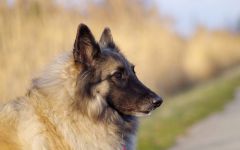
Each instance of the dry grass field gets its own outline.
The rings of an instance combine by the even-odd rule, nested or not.
[[[209,31],[203,28],[198,29],[191,39],[183,39],[172,31],[170,19],[160,17],[155,8],[145,8],[143,4],[139,1],[115,0],[117,1],[106,0],[104,4],[99,5],[89,2],[86,12],[79,11],[77,8],[73,9],[65,8],[61,5],[57,5],[53,1],[45,0],[16,0],[14,4],[9,6],[6,0],[0,1],[0,99],[4,101],[23,94],[29,84],[30,79],[40,70],[62,51],[71,50],[76,31],[77,25],[82,22],[88,24],[92,29],[98,39],[100,34],[105,26],[109,26],[112,30],[115,40],[127,57],[135,63],[137,72],[141,79],[148,85],[157,91],[162,94],[170,94],[184,87],[200,81],[204,81],[218,74],[228,68],[239,64],[240,60],[240,35],[234,35],[226,31]]]

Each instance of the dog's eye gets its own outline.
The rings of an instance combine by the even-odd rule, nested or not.
[[[113,75],[116,79],[120,80],[124,77],[123,76],[122,72],[118,71],[113,74]]]

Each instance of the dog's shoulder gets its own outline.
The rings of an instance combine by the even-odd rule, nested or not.
[[[20,142],[16,135],[16,134],[18,130],[19,119],[21,114],[20,112],[21,112],[25,104],[23,104],[23,99],[25,98],[19,98],[14,100],[13,100],[5,104],[0,105],[0,149],[9,150],[19,149]]]

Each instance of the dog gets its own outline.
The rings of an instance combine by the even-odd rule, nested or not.
[[[99,42],[97,42],[89,28],[84,24],[80,24],[77,33],[72,52],[66,52],[58,58],[51,64],[37,77],[33,79],[30,87],[25,96],[16,99],[0,106],[0,149],[3,150],[134,150],[136,147],[136,135],[138,124],[138,117],[149,115],[151,112],[162,104],[162,98],[153,92],[142,83],[138,79],[134,70],[134,65],[127,60],[114,42],[112,36],[110,29],[106,27],[103,32]]]

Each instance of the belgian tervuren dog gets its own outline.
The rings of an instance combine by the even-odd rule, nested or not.
[[[124,57],[114,42],[109,28],[105,28],[102,34],[100,41],[96,42],[94,37],[88,27],[81,23],[78,28],[77,34],[73,48],[73,51],[65,54],[60,57],[47,67],[45,71],[36,78],[32,80],[32,85],[26,95],[10,102],[0,107],[0,149],[3,150],[124,150],[131,150],[135,149],[135,136],[138,124],[137,117],[150,114],[150,112],[161,105],[162,99],[157,95],[141,83],[136,76],[133,65]]]

